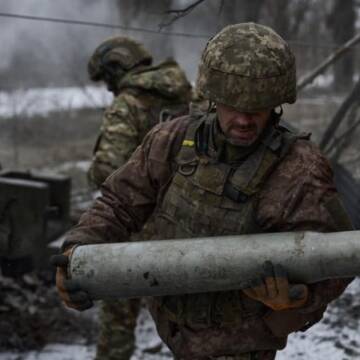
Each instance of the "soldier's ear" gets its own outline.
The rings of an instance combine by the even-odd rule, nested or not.
[[[109,73],[112,76],[120,76],[124,74],[125,74],[125,72],[118,62],[113,61],[109,61],[104,65],[105,67],[105,71]]]

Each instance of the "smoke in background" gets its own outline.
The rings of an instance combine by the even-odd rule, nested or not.
[[[86,65],[90,54],[99,43],[106,38],[117,34],[128,35],[143,42],[154,54],[155,59],[159,61],[170,56],[174,56],[186,70],[193,80],[195,76],[199,55],[205,41],[201,39],[190,39],[132,32],[126,32],[115,29],[41,22],[20,19],[6,18],[0,18],[1,23],[0,40],[2,45],[0,49],[0,82],[2,90],[46,86],[57,86],[82,85],[88,82],[86,71]],[[111,2],[92,0],[64,0],[60,1],[46,0],[1,0],[0,7],[0,12],[14,13],[18,14],[79,20],[146,28],[157,29],[165,11],[171,6],[171,1],[147,1],[125,0]],[[165,30],[187,31],[188,21]],[[190,19],[192,27],[188,31],[194,31],[198,25]]]
[[[2,88],[7,88],[50,85],[65,85],[71,83],[71,78],[75,76],[75,81],[84,81],[86,68],[86,59],[93,47],[102,39],[112,34],[112,29],[92,28],[72,25],[68,25],[8,18],[1,18],[1,25],[0,40],[2,45],[0,59],[0,76]],[[118,22],[118,12],[111,7],[111,3],[93,0],[79,0],[75,1],[65,0],[58,2],[50,0],[1,0],[0,11],[27,15],[56,17],[70,19],[80,18],[92,21],[105,22]]]
[[[53,23],[1,17],[0,78],[1,89],[13,89],[50,86],[81,86],[88,83],[86,67],[89,56],[100,42],[113,35],[127,35],[142,42],[153,54],[156,63],[168,57],[174,57],[185,70],[191,80],[195,80],[200,53],[208,38],[177,37],[143,32],[126,31],[108,28]],[[245,21],[255,21],[272,27],[290,42],[298,61],[298,74],[303,74],[311,70],[334,50],[334,43],[339,44],[344,43],[354,31],[356,16],[360,8],[353,0],[346,1],[336,0],[229,0],[225,1],[213,0],[206,0],[198,6],[189,14],[164,29],[165,31],[212,35],[225,25]],[[160,23],[170,18],[164,15],[169,9],[179,9],[193,3],[195,0],[116,0],[110,1],[88,0],[15,0],[0,0],[0,12],[5,12],[36,16],[69,19],[149,29],[157,31]],[[344,83],[345,88],[349,87],[356,68],[340,62],[341,68],[335,84]],[[353,57],[350,65],[358,62],[355,50],[347,57]],[[353,13],[353,21],[349,21],[348,13]]]

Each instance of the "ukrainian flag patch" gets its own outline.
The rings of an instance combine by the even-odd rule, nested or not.
[[[182,146],[193,147],[195,142],[192,140],[184,140],[182,144]]]

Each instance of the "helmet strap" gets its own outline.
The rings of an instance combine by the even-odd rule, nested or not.
[[[208,108],[207,109],[207,113],[206,111],[207,115],[208,115],[215,110],[216,110],[216,103],[213,101],[209,100]]]
[[[277,106],[279,107],[273,109],[272,112],[272,117],[274,120],[275,124],[277,124],[280,120],[283,114],[283,110],[282,105]]]
[[[279,105],[277,108],[273,109],[275,115],[280,118],[283,114],[283,110],[282,105]]]

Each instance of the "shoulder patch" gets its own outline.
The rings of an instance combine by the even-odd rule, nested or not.
[[[182,146],[190,147],[194,147],[195,143],[194,140],[183,140]]]

